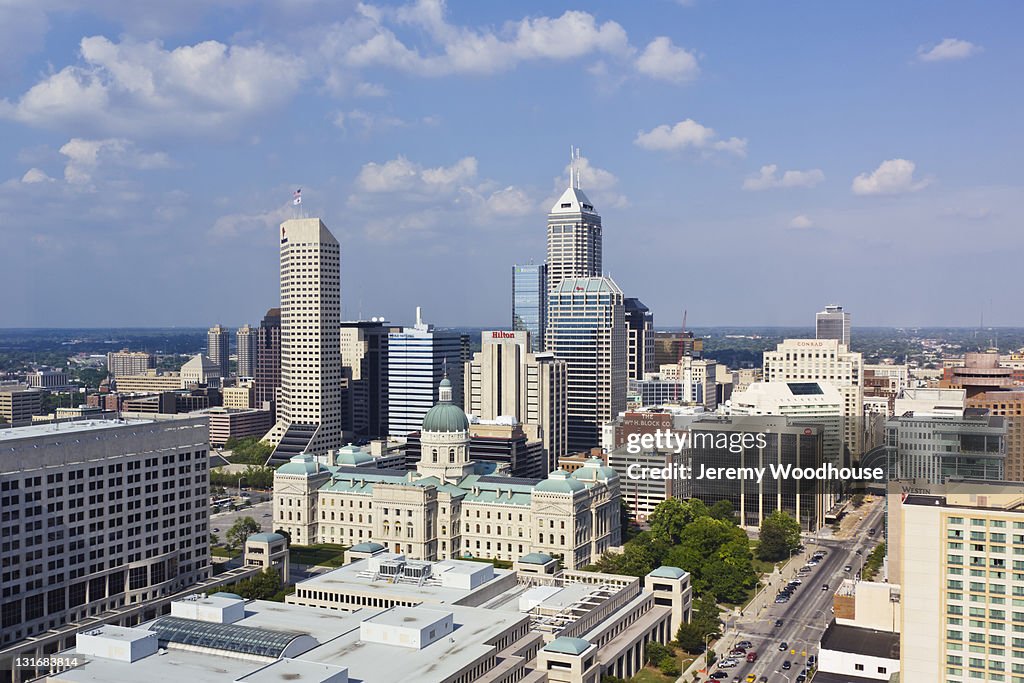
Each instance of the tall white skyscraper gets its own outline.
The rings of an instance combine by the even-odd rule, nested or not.
[[[547,265],[548,293],[552,292],[561,281],[567,278],[601,277],[602,273],[602,227],[601,218],[590,201],[581,190],[577,166],[578,160],[578,149],[574,161],[571,166],[569,186],[554,205],[549,213],[547,223]]]
[[[834,339],[849,348],[851,336],[851,322],[850,313],[844,311],[841,305],[827,305],[824,311],[816,313],[816,339]]]
[[[548,349],[567,363],[567,447],[570,452],[584,451],[600,444],[600,427],[626,408],[627,368],[627,337],[622,290],[609,277],[565,278],[549,293],[549,322],[547,339]]]
[[[254,377],[256,366],[256,342],[257,336],[255,331],[250,325],[246,324],[236,330],[236,339],[237,377]]]
[[[417,306],[415,325],[388,334],[387,384],[388,406],[388,432],[390,437],[403,437],[420,430],[425,414],[439,401],[438,386],[447,373],[453,389],[452,402],[460,408],[463,404],[463,365],[469,350],[464,348],[462,336],[456,333],[435,331],[432,325],[423,322],[420,310]]]
[[[276,447],[273,461],[286,461],[293,455],[303,452],[320,454],[343,446],[340,341],[340,249],[337,240],[318,218],[291,219],[281,224],[280,244],[281,328],[281,401],[278,410],[278,421],[265,438]]]

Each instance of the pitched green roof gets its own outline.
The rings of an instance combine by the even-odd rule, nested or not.
[[[592,646],[587,640],[579,638],[560,636],[543,647],[544,651],[575,655],[580,655]]]
[[[285,540],[285,536],[278,533],[265,533],[257,533],[250,535],[247,539],[247,541],[262,542],[275,542]]]
[[[525,564],[532,564],[543,565],[550,562],[554,559],[549,555],[542,553],[532,553],[520,557],[518,562]]]
[[[665,578],[678,579],[686,576],[687,572],[679,568],[671,566],[660,566],[651,572],[650,576]]]

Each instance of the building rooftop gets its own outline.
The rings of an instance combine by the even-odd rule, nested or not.
[[[894,659],[898,660],[900,656],[900,634],[838,624],[833,621],[823,635],[820,644],[820,649],[857,654],[874,657]]]
[[[130,425],[154,424],[155,420],[135,419],[88,419],[36,424],[28,426],[0,429],[0,442],[12,440],[25,439],[44,436],[60,435],[79,436],[93,432]]]
[[[591,647],[591,643],[583,639],[579,638],[566,637],[562,636],[555,639],[542,648],[546,651],[566,654],[577,655],[581,654]]]

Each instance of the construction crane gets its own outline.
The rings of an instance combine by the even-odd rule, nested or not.
[[[677,360],[677,377],[675,401],[678,404],[680,400],[680,392],[683,379],[682,366],[682,360],[684,355],[687,314],[688,310],[684,309],[684,313],[680,338],[679,352]]]

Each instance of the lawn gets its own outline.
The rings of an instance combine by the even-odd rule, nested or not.
[[[629,683],[674,683],[678,678],[678,676],[667,676],[651,665],[647,665],[633,677],[629,679]],[[677,653],[676,657],[680,667],[680,671],[684,671],[690,666],[693,661],[693,656],[686,653]]]
[[[339,567],[344,564],[344,552],[348,547],[338,544],[320,544],[311,546],[302,546],[294,545],[290,546],[290,561],[294,564],[299,564],[311,566],[320,566]]]
[[[211,555],[221,558],[225,558],[229,559],[235,557],[240,553],[237,551],[230,551],[225,548],[221,546],[211,546]]]

